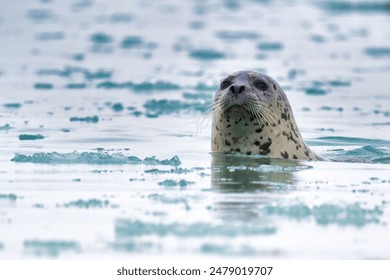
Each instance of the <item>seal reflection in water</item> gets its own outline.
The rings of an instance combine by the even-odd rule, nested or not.
[[[257,156],[234,155],[221,153],[212,153],[211,184],[212,188],[217,191],[213,199],[213,214],[218,219],[226,221],[227,223],[242,222],[272,227],[272,217],[262,211],[265,207],[280,203],[281,197],[295,190],[295,182],[299,182],[299,171],[312,168],[303,162]]]
[[[311,168],[298,161],[288,161],[281,159],[276,159],[265,157],[251,157],[232,155],[220,153],[212,153],[212,159],[211,180],[213,187],[229,191],[239,192],[240,190],[245,191],[251,190],[255,191],[260,190],[265,190],[269,191],[278,190],[283,186],[286,186],[290,184],[294,181],[295,171],[302,169]]]
[[[231,153],[238,152],[250,155],[260,154],[275,158],[293,159],[302,160],[323,160],[323,158],[315,154],[304,142],[296,124],[290,104],[284,92],[275,80],[264,74],[251,71],[240,71],[227,76],[222,80],[215,96],[212,111],[213,115],[212,134],[212,152],[218,152]]]

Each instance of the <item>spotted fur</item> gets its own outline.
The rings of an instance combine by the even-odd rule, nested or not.
[[[272,78],[257,72],[241,71],[232,74],[223,79],[215,95],[213,111],[212,140],[212,151],[229,153],[240,152],[249,155],[260,154],[275,158],[306,160],[322,160],[323,158],[314,153],[304,142],[296,124],[290,104],[285,94],[279,85]]]

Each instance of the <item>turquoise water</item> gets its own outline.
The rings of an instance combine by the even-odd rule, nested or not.
[[[386,26],[390,25],[390,10],[385,1],[273,1],[269,0],[179,1],[24,1],[18,0],[1,3],[0,20],[0,258],[117,258],[133,256],[250,256],[268,258],[390,259],[390,92],[390,37]],[[202,114],[210,104],[219,81],[224,75],[242,69],[256,70],[269,74],[279,82],[289,98],[301,133],[313,150],[332,160],[325,162],[292,161],[254,156],[210,154],[210,127],[202,119]]]

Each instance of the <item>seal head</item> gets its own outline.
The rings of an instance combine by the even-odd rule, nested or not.
[[[308,160],[322,160],[323,158],[315,154],[304,142],[296,124],[291,107],[286,95],[277,82],[267,75],[258,72],[250,71],[240,71],[229,75],[220,81],[220,85],[216,92],[213,105],[212,144],[212,151],[228,153],[240,152],[249,155],[259,154],[268,156],[272,158],[278,158]]]

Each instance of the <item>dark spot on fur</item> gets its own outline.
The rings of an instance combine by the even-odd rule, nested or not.
[[[290,158],[289,157],[288,153],[286,151],[284,152],[285,153],[281,152],[282,157],[286,159]]]
[[[309,155],[308,151],[305,150],[304,152],[307,157],[309,157]]]
[[[273,86],[274,90],[276,90],[276,85],[274,83]]]
[[[270,152],[270,148],[269,147],[271,146],[272,142],[269,138],[268,141],[264,143],[259,146],[260,154],[263,154],[260,152],[265,152],[265,154],[268,154]]]
[[[228,128],[232,126],[230,125],[229,123],[227,126]]]
[[[248,123],[245,123],[245,126],[248,126]]]
[[[232,144],[227,140],[225,138],[225,145],[230,146]]]
[[[247,155],[251,155],[251,151],[247,151],[246,153]]]
[[[298,158],[294,153],[293,158],[294,159],[298,159]]]
[[[216,125],[215,127],[217,131],[219,131],[219,127]]]
[[[260,142],[259,141],[255,141],[254,145],[255,144],[257,146],[261,145],[260,144]]]
[[[292,135],[291,131],[290,133],[289,138],[291,140],[296,144],[298,144],[298,143]]]
[[[299,137],[295,129],[293,128],[292,130],[294,134],[296,137],[296,138],[300,138]]]
[[[281,113],[281,118],[287,121],[287,117],[285,113]]]
[[[254,119],[252,116],[250,119],[251,122],[255,120]]]
[[[256,128],[256,133],[261,133],[262,131],[261,127],[260,129],[259,127],[257,130]]]

